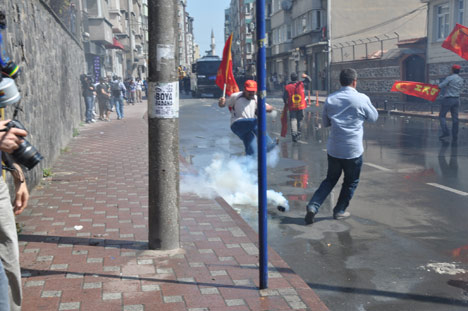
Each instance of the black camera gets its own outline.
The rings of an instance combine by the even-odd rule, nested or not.
[[[35,167],[43,158],[43,157],[34,146],[31,145],[26,139],[22,138],[22,141],[18,148],[11,155],[14,160],[18,163],[24,166],[29,170]],[[18,128],[24,130],[26,130],[20,121],[16,120],[12,120],[6,125],[8,129],[13,128]]]

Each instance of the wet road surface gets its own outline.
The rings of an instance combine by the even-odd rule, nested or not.
[[[341,180],[322,207],[313,225],[305,226],[305,205],[326,174],[326,142],[328,131],[320,127],[319,107],[307,108],[303,129],[303,138],[297,143],[292,143],[290,136],[281,139],[279,145],[281,158],[276,168],[269,168],[268,188],[282,193],[290,202],[290,211],[283,214],[270,205],[268,216],[268,242],[282,257],[316,292],[328,307],[333,311],[369,310],[468,310],[468,128],[461,122],[458,144],[439,142],[438,121],[429,119],[381,115],[377,123],[365,125],[364,162],[360,183],[348,209],[353,216],[345,220],[332,220],[332,208],[340,189]],[[190,99],[182,97],[180,115],[180,149],[182,156],[192,163],[197,170],[211,164],[214,153],[218,152],[233,155],[243,155],[243,143],[229,130],[229,114],[227,109],[218,108],[215,99]],[[234,206],[253,229],[257,229],[257,208],[250,206]],[[272,137],[278,137],[280,132],[279,113],[275,119],[268,118],[268,130]],[[279,99],[268,99],[269,103],[281,109],[282,105]]]

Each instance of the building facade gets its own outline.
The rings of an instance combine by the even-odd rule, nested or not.
[[[194,19],[189,14],[186,10],[187,4],[187,0],[177,0],[177,30],[178,36],[176,44],[177,44],[177,53],[178,67],[185,69],[184,72],[189,73],[191,66],[197,58],[198,52],[197,47],[194,42],[194,38],[193,25]]]
[[[457,23],[465,26],[468,25],[468,13],[466,10],[467,0],[424,0],[420,2],[428,4],[427,26],[428,30],[427,39],[427,80],[431,83],[437,83],[446,76],[450,74],[452,64],[456,63],[462,66],[461,75],[467,81],[468,62],[456,54],[442,47],[441,44],[450,33]],[[467,102],[467,95],[466,91],[462,96],[462,102]]]
[[[312,78],[312,88],[318,90],[328,90],[329,63],[339,63],[374,58],[381,58],[388,51],[398,47],[399,41],[426,37],[426,5],[419,0],[397,0],[393,1],[381,0],[334,0],[329,2],[325,0],[266,0],[267,69],[270,89],[273,89],[271,79],[274,75],[277,87],[288,83],[291,72],[308,73]],[[255,65],[255,1],[239,0],[231,0],[227,31],[234,33],[233,48],[233,66],[235,72],[249,72],[249,65]]]
[[[272,0],[271,7],[271,54],[267,60],[267,67],[272,75],[275,75],[279,85],[284,85],[289,79],[290,73],[295,72],[306,72],[313,77],[313,89],[323,89],[322,80],[318,78],[326,65],[326,49],[327,43],[325,34],[326,18],[326,1],[320,0],[306,0],[288,1]]]
[[[147,28],[147,0],[56,0],[52,1],[45,1],[67,29],[78,41],[83,43],[86,63],[83,73],[92,75],[95,80],[107,75],[116,75],[122,77],[145,77],[147,70],[147,43],[148,39]]]
[[[225,15],[229,17],[225,26],[225,37],[226,37],[233,33],[232,49],[233,61],[233,70],[236,75],[246,75],[255,76],[255,23],[255,0],[231,0],[230,6],[228,10],[226,10]]]

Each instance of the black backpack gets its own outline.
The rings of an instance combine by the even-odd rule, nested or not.
[[[113,97],[119,97],[121,96],[121,92],[120,83],[119,81],[112,81],[111,84],[111,93]]]

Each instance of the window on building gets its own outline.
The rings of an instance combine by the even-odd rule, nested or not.
[[[245,14],[249,15],[250,14],[252,13],[253,5],[253,3],[249,3],[245,4]]]
[[[449,7],[448,3],[446,3],[439,5],[435,6],[435,18],[436,26],[435,28],[436,40],[444,40],[448,35],[450,30],[449,29]]]
[[[314,10],[312,11],[311,12],[311,16],[313,27],[313,29],[317,30],[322,28],[324,25],[323,15],[323,11],[321,10]]]
[[[100,10],[98,1],[94,0],[87,0],[86,4],[87,6],[87,11],[89,16],[96,17],[100,16]]]
[[[463,24],[464,22],[464,0],[458,0],[457,3],[455,15],[457,18],[456,22],[460,24]]]
[[[285,37],[286,39],[285,32],[285,25],[282,25],[279,30],[279,43],[281,43],[285,42]]]
[[[299,18],[301,26],[301,33],[305,33],[309,31],[310,29],[310,24],[308,18],[308,14],[305,14],[300,17]]]
[[[272,15],[272,5],[270,4],[266,4],[266,17],[268,17]]]
[[[252,44],[250,43],[249,42],[246,46],[246,52],[247,54],[251,54],[252,52]]]
[[[298,19],[297,18],[293,20],[293,24],[292,27],[293,29],[292,28],[293,37],[295,37],[299,35],[300,35],[300,24]]]
[[[272,12],[273,14],[275,13],[281,9],[281,8],[280,4],[281,0],[273,0],[273,4],[272,2],[273,8]]]

